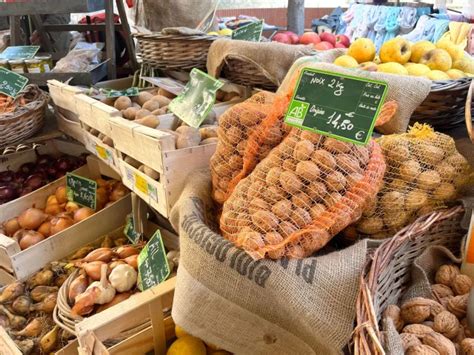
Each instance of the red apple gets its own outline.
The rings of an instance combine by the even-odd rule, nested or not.
[[[291,31],[286,31],[282,33],[289,35],[288,36],[290,37],[292,44],[298,44],[299,40],[299,38],[297,34]]]
[[[278,33],[273,36],[272,41],[280,42],[281,43],[292,44],[292,41],[289,35],[285,33]]]
[[[349,47],[350,43],[350,38],[343,34],[338,34],[340,35],[336,35],[336,44],[341,43],[342,45],[343,43],[346,48]]]
[[[336,38],[335,35],[329,32],[324,32],[320,34],[320,37],[321,41],[325,41],[330,43],[334,46],[336,42]]]
[[[336,42],[335,46],[333,47],[336,48],[347,48],[347,46],[340,42]]]
[[[321,42],[313,46],[317,50],[326,50],[334,48],[334,47],[331,43],[324,41]]]
[[[300,36],[299,41],[300,44],[317,44],[321,42],[319,35],[313,32],[305,32],[304,34]]]

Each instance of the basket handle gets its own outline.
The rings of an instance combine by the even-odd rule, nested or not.
[[[465,115],[466,125],[469,137],[472,143],[474,143],[474,134],[472,122],[472,116],[471,112],[472,102],[472,98],[474,87],[474,80],[472,80],[470,85],[469,88],[465,106]]]

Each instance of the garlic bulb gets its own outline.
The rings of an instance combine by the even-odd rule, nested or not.
[[[114,287],[108,282],[107,277],[107,271],[108,265],[104,263],[101,267],[101,277],[100,281],[96,281],[90,284],[86,290],[95,290],[96,297],[95,304],[104,304],[110,302],[114,298],[116,291]]]
[[[115,267],[112,271],[109,277],[110,284],[116,289],[117,292],[124,292],[128,291],[134,287],[136,283],[137,279],[137,273],[133,267],[127,264],[120,264]]]

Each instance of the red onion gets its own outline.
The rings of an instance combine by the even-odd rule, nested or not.
[[[15,174],[14,172],[10,170],[8,170],[0,172],[0,182],[10,182],[14,180]]]
[[[8,201],[16,197],[17,195],[16,190],[10,186],[4,186],[0,187],[0,199]]]
[[[28,163],[24,163],[24,164],[20,166],[19,171],[20,171],[25,174],[30,174],[35,168],[35,164],[30,162]]]
[[[34,190],[38,189],[40,187],[45,185],[44,177],[39,174],[32,174],[34,175],[30,175],[25,181],[24,183],[27,187],[31,187],[33,191]]]

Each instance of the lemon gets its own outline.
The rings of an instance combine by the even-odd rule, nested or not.
[[[207,34],[213,36],[218,36],[219,34],[219,33],[215,31],[210,31],[212,32],[208,32]]]
[[[180,338],[186,336],[190,336],[183,328],[178,325],[175,325],[175,333],[177,338]]]
[[[218,33],[219,35],[224,36],[231,36],[233,32],[231,29],[225,28],[218,31]]]
[[[185,336],[179,338],[171,344],[167,352],[167,355],[206,355],[206,348],[203,342],[199,339],[195,337],[191,336]]]

